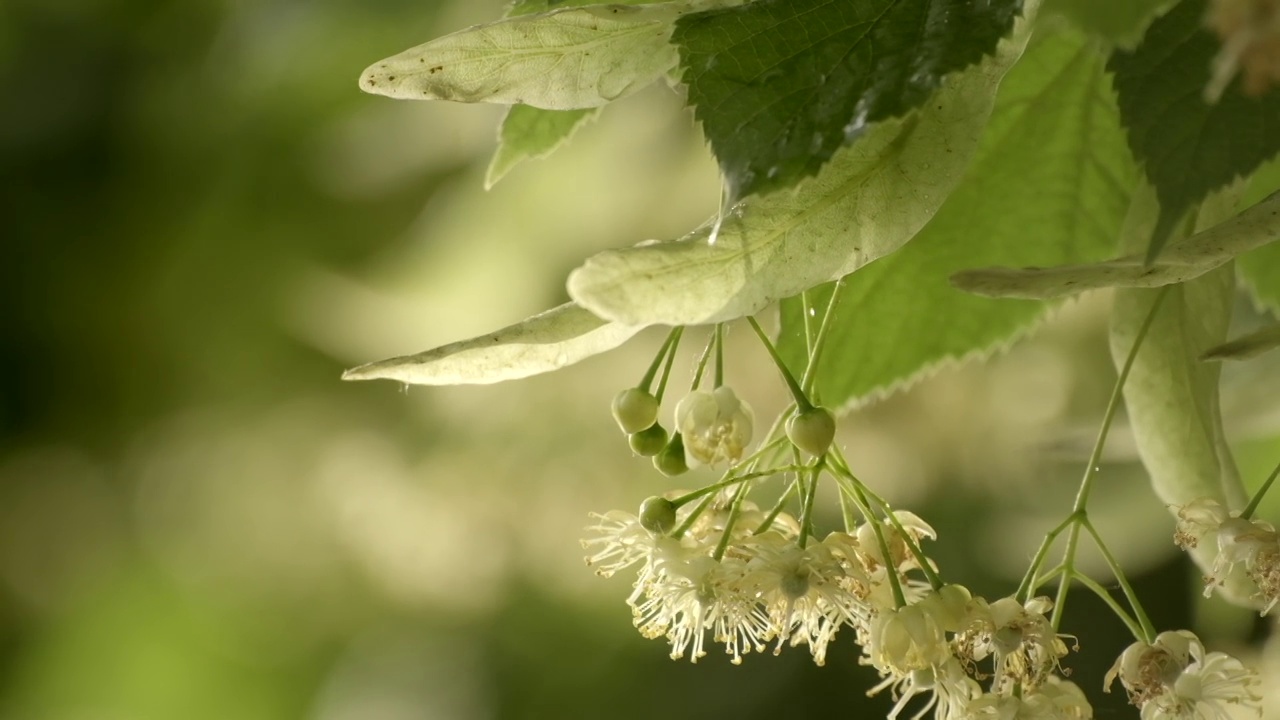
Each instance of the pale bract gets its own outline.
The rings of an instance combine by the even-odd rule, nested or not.
[[[930,102],[914,114],[868,127],[854,144],[842,148],[819,173],[795,189],[743,200],[716,227],[712,223],[677,241],[645,244],[598,254],[572,273],[567,284],[571,298],[601,316],[628,324],[691,325],[725,321],[754,313],[773,302],[842,276],[902,247],[930,220],[963,175],[989,117],[1000,80],[1024,50],[1029,24],[1020,20],[1012,38],[1002,43],[994,56],[947,79]]]
[[[361,90],[394,98],[529,105],[537,108],[563,110],[602,106],[653,83],[677,63],[677,51],[669,42],[676,18],[691,8],[686,2],[640,6],[607,5],[567,8],[536,15],[520,16],[473,27],[447,35],[373,64],[360,77]]]
[[[1105,287],[1154,288],[1195,279],[1227,263],[1237,256],[1266,245],[1280,238],[1280,193],[1275,193],[1242,213],[1191,236],[1168,244],[1154,264],[1146,264],[1143,254],[1135,254],[1100,263],[1041,268],[987,268],[960,272],[951,279],[959,289],[985,296],[1048,299]]]
[[[391,379],[405,383],[427,385],[486,384],[525,377],[562,368],[593,355],[615,348],[637,333],[640,329],[607,322],[570,302],[490,334],[446,345],[420,353],[374,362],[348,370],[342,375],[345,380]]]

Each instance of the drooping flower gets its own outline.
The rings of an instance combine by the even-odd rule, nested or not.
[[[1203,497],[1179,509],[1175,541],[1183,549],[1196,548],[1202,544],[1215,543],[1218,550],[1209,573],[1205,578],[1205,597],[1211,595],[1215,589],[1225,584],[1227,577],[1240,566],[1257,588],[1254,598],[1261,605],[1261,614],[1265,615],[1280,602],[1280,536],[1272,525],[1262,520],[1242,518],[1235,514],[1229,513],[1215,500]]]
[[[1018,695],[1003,693],[986,693],[975,699],[965,709],[964,718],[975,720],[1089,720],[1093,715],[1093,710],[1082,690],[1073,683],[1055,676],[1049,676],[1044,683],[1033,690],[1025,691]]]
[[[702,465],[715,465],[721,461],[735,462],[741,458],[751,441],[753,430],[753,415],[749,406],[728,386],[719,386],[714,391],[694,390],[679,402],[675,414],[676,427],[683,437],[687,465],[691,467]]]
[[[872,612],[861,598],[848,588],[864,581],[855,578],[848,583],[849,572],[860,573],[862,569],[846,565],[825,541],[811,544],[802,549],[792,538],[771,532],[753,538],[749,545],[752,557],[744,582],[754,592],[769,620],[770,632],[776,639],[775,654],[789,641],[792,646],[807,644],[817,665],[824,665],[827,647],[841,626],[865,623]],[[832,533],[833,544],[838,543],[842,533]]]
[[[1025,688],[1035,688],[1059,668],[1059,661],[1069,651],[1045,614],[1053,605],[1047,597],[1032,598],[1024,604],[1009,596],[989,603],[979,597],[971,604],[967,629],[956,638],[959,653],[971,666],[989,657],[993,659],[994,688],[1003,689],[1017,685]]]
[[[1229,720],[1231,705],[1260,711],[1260,697],[1256,689],[1260,682],[1257,674],[1244,666],[1239,660],[1220,652],[1207,653],[1199,639],[1193,633],[1183,630],[1160,633],[1152,644],[1138,641],[1125,650],[1107,674],[1104,689],[1108,691],[1117,677],[1129,694],[1130,702],[1139,707],[1142,720]]]
[[[902,573],[919,566],[919,561],[908,545],[908,540],[918,548],[924,538],[937,539],[937,533],[933,528],[915,514],[908,511],[893,511],[894,517],[905,532],[906,537],[893,523],[886,521],[867,522],[857,528],[856,535],[862,554],[862,559],[868,571],[873,571],[882,566],[892,567]],[[889,552],[889,559],[887,562],[877,534],[877,525]]]

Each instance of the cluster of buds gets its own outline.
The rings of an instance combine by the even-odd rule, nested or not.
[[[693,390],[678,404],[675,413],[675,431],[670,437],[658,421],[659,399],[642,388],[632,388],[622,391],[614,400],[612,410],[617,424],[628,436],[631,449],[639,455],[653,458],[655,467],[668,476],[680,475],[692,468],[738,462],[749,447],[753,436],[753,414],[749,405],[728,386],[722,385],[711,391]]]

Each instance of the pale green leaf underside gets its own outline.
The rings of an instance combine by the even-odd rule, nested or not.
[[[520,162],[529,159],[537,159],[545,157],[567,142],[576,130],[599,114],[599,108],[572,110],[547,110],[524,105],[513,105],[508,111],[499,129],[499,144],[487,170],[484,188],[490,189]]]
[[[1129,287],[1152,288],[1191,280],[1227,263],[1235,257],[1273,242],[1280,237],[1280,193],[1276,193],[1245,211],[1213,227],[1167,245],[1160,255],[1159,261],[1149,265],[1144,263],[1144,252],[1101,263],[1043,268],[993,268],[965,271],[953,276],[953,282],[960,289],[985,296],[1048,299],[1105,287]]]
[[[1251,333],[1247,334],[1229,342],[1216,346],[1207,351],[1201,356],[1202,360],[1210,361],[1217,360],[1245,360],[1255,357],[1280,346],[1280,324],[1274,324]]]
[[[343,380],[389,379],[410,384],[431,385],[486,384],[522,378],[559,369],[619,346],[641,329],[604,321],[572,303],[567,303],[490,334],[442,346],[422,353],[370,363],[345,371]]]
[[[367,92],[398,98],[527,105],[559,110],[599,107],[653,83],[677,63],[677,52],[668,42],[676,20],[687,7],[679,3],[633,7],[613,5],[563,9],[537,15],[524,15],[466,29],[429,42],[369,66],[360,77],[360,87]]]
[[[1012,39],[1003,43],[995,56],[949,79],[923,109],[905,119],[889,121],[870,128],[858,142],[839,151],[816,177],[802,183],[796,190],[747,199],[733,208],[713,240],[711,224],[678,241],[648,244],[597,254],[570,275],[568,286],[571,297],[600,316],[630,325],[651,324],[689,325],[725,321],[756,312],[775,301],[849,273],[902,246],[921,229],[948,196],[967,165],[989,116],[998,83],[1025,47],[1028,23],[1021,21]]]
[[[1055,263],[1102,258],[1113,252],[1138,172],[1129,158],[1102,57],[1075,31],[1036,39],[1002,83],[990,121],[971,169],[930,223],[907,246],[847,277],[843,286],[816,379],[822,402],[838,407],[880,394],[945,362],[989,352],[1035,324],[1049,310],[1045,302],[986,299],[957,291],[946,282],[951,273],[975,263]],[[806,347],[799,299],[784,301],[781,349],[792,368],[802,368]],[[826,294],[813,300],[820,317]],[[1028,229],[1034,229],[1035,242],[1027,242]]]

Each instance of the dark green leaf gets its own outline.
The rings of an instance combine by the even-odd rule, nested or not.
[[[510,107],[502,123],[499,133],[499,144],[487,171],[485,182],[486,189],[490,188],[518,163],[526,159],[538,159],[546,156],[568,140],[579,127],[598,114],[599,108],[568,110],[546,110],[525,105],[515,105]]]
[[[1137,50],[1115,52],[1108,66],[1114,73],[1121,114],[1128,132],[1129,144],[1156,190],[1162,209],[1147,251],[1148,260],[1154,259],[1185,212],[1210,192],[1248,174],[1280,150],[1280,91],[1257,97],[1245,97],[1238,81],[1232,81],[1216,104],[1207,103],[1203,93],[1210,80],[1210,63],[1221,48],[1218,40],[1202,26],[1206,8],[1205,0],[1184,0],[1151,25]]]
[[[1138,173],[1128,155],[1101,56],[1076,32],[1038,39],[1003,81],[994,111],[969,174],[926,227],[906,247],[846,277],[817,378],[821,400],[837,408],[890,390],[938,365],[991,351],[1033,326],[1050,307],[1042,302],[994,300],[967,295],[950,287],[948,276],[959,269],[996,260],[1043,264],[1103,257],[1113,250]],[[803,314],[799,298],[783,302],[781,348],[790,365],[802,372],[805,353]],[[821,318],[830,285],[813,296],[814,321]]]
[[[861,0],[760,0],[746,5],[686,15],[677,24],[673,40],[679,47],[684,80],[689,86],[689,97],[735,198],[780,189],[816,173],[839,147],[858,138],[869,124],[904,114],[925,102],[947,74],[971,65],[994,50],[998,40],[1009,33],[1023,0]]]

